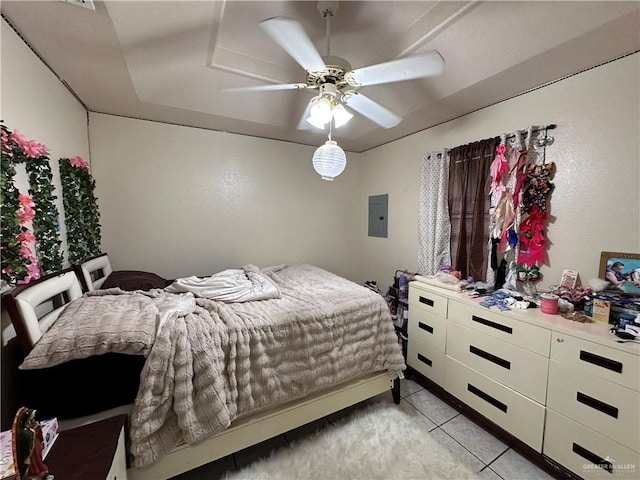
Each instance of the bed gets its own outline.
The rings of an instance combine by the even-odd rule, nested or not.
[[[3,350],[3,372],[12,379],[12,392],[7,402],[13,410],[24,404],[37,409],[40,418],[58,417],[61,421],[91,415],[132,404],[138,391],[140,373],[145,361],[145,357],[113,353],[66,362],[46,368],[27,370],[17,368],[46,331],[53,325],[68,303],[83,296],[82,286],[75,269],[71,267],[56,273],[50,274],[30,284],[18,286],[2,297],[3,306],[11,319],[16,335]]]
[[[48,368],[47,362],[60,363],[53,367],[113,355],[145,359],[129,424],[131,466],[128,478],[169,478],[383,392],[394,386],[394,398],[399,401],[399,382],[404,363],[385,300],[372,291],[311,265],[285,265],[262,270],[250,265],[231,272],[241,278],[254,278],[276,289],[277,296],[251,284],[260,301],[241,296],[241,301],[223,301],[197,296],[177,282],[172,288],[128,292],[118,288],[93,290],[79,297],[80,277],[66,272],[48,277],[11,295],[9,312],[23,344],[32,346],[22,367]],[[47,295],[29,293],[32,289],[68,299],[70,305],[33,322],[36,301]],[[135,319],[135,341],[108,340],[119,320],[113,318],[116,311]],[[70,329],[78,333],[71,338],[75,343],[69,350],[84,357],[71,359],[50,350],[69,341],[69,335],[56,337]],[[91,346],[84,328],[91,328],[92,322],[108,332]],[[230,276],[222,282],[228,287]],[[45,367],[37,362],[45,358]]]
[[[75,267],[76,272],[78,275],[83,286],[84,291],[88,291],[100,289],[107,278],[113,271],[108,255],[104,253],[89,259]]]
[[[81,263],[73,267],[82,284],[83,292],[117,287],[127,291],[140,290],[150,290],[156,288],[163,288],[172,282],[154,273],[150,272],[134,270],[118,270],[114,271],[107,253],[103,253]]]

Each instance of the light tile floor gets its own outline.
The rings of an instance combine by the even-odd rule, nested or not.
[[[400,408],[414,408],[424,416],[425,430],[451,451],[456,458],[478,472],[477,479],[482,480],[554,480],[552,476],[525,458],[512,448],[472,421],[457,410],[412,380],[404,379],[401,383],[401,401]],[[223,476],[226,471],[238,469],[303,436],[308,435],[346,415],[350,409],[346,409],[274,438],[173,478],[173,480],[216,480]],[[392,401],[390,394],[384,393],[382,398]]]

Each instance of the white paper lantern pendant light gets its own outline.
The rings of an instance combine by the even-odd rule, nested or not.
[[[329,133],[328,140],[314,152],[312,160],[313,166],[315,170],[324,180],[331,181],[343,172],[346,166],[346,156],[344,150],[336,144],[338,143],[331,140],[331,133]]]

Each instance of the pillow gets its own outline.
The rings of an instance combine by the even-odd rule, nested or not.
[[[70,302],[55,322],[43,335],[21,365],[19,369],[33,369],[49,367],[69,361],[107,353],[121,353],[147,356],[155,338],[158,309],[151,298],[137,293],[130,293],[117,289],[113,289],[107,293],[102,290],[103,295],[86,295]]]
[[[167,285],[167,280],[151,272],[123,270],[121,271],[113,271],[105,280],[100,288],[105,289],[117,287],[125,291],[144,290],[149,290],[157,288],[162,289]]]

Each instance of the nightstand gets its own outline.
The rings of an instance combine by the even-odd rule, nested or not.
[[[101,421],[60,432],[59,436],[45,460],[50,472],[55,476],[56,480],[87,480],[92,479],[127,480],[126,464],[125,431],[126,415],[119,415]]]

